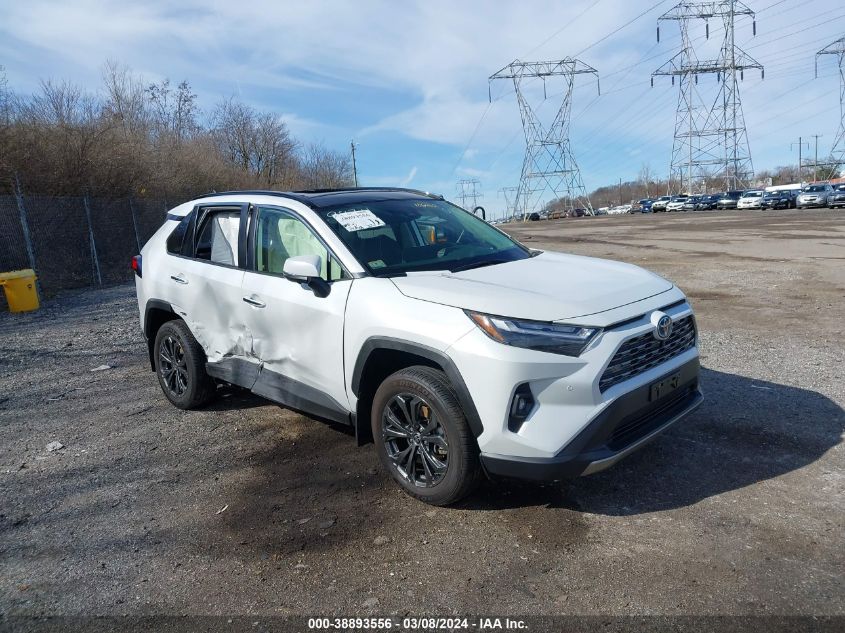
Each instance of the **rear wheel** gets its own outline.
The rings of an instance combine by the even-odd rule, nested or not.
[[[371,422],[376,447],[381,463],[402,488],[411,495],[431,505],[448,505],[456,502],[471,492],[480,481],[482,475],[477,446],[455,393],[444,373],[431,367],[415,366],[395,372],[381,384],[374,397]]]
[[[159,329],[154,344],[156,372],[163,392],[171,403],[180,409],[192,409],[201,407],[209,403],[215,396],[216,387],[214,382],[205,371],[206,356],[200,345],[193,336],[184,322],[180,320],[174,320],[166,323]]]

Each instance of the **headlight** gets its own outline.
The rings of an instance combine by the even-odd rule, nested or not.
[[[514,319],[467,311],[465,312],[488,337],[502,344],[518,347],[576,357],[582,353],[592,339],[599,333],[600,329],[571,325]]]

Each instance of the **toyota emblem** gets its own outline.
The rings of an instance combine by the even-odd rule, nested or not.
[[[673,329],[673,322],[670,316],[661,312],[652,313],[651,322],[654,326],[654,337],[658,340],[666,340],[671,336]]]

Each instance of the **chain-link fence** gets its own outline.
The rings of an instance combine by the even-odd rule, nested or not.
[[[21,195],[0,195],[0,272],[30,268],[35,269],[41,294],[48,296],[65,289],[114,284],[130,281],[133,274],[130,267],[131,258],[164,222],[169,202],[163,199],[103,199],[87,197],[56,197]],[[0,309],[7,308],[0,292]]]

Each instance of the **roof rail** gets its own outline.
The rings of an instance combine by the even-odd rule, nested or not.
[[[379,191],[390,192],[394,191],[399,192],[412,193],[438,199],[443,199],[442,195],[432,193],[414,189],[395,187],[349,187],[345,188],[333,188],[302,190],[281,191],[277,190],[235,190],[219,192],[214,191],[198,197],[212,197],[241,194],[258,195],[268,195],[291,198],[298,200],[302,200],[307,197],[313,197],[338,193],[367,192],[375,192]]]

